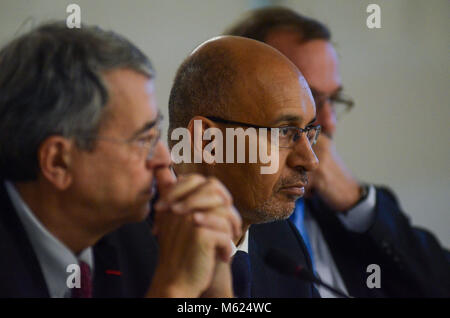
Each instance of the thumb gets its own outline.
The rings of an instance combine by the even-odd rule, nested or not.
[[[155,173],[157,188],[160,195],[160,197],[164,197],[169,190],[176,182],[176,178],[173,172],[169,167],[165,168],[157,169]]]

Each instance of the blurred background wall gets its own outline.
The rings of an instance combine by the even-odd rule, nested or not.
[[[96,24],[126,35],[149,55],[157,70],[157,94],[160,107],[167,118],[167,102],[172,81],[178,66],[190,51],[204,40],[216,35],[248,9],[274,4],[286,6],[318,19],[330,27],[341,61],[341,69],[345,91],[356,100],[356,108],[340,121],[336,140],[340,154],[355,175],[362,180],[388,185],[397,193],[402,205],[414,224],[425,227],[434,232],[446,247],[450,247],[450,55],[450,2],[446,0],[341,0],[171,0],[80,0],[74,1],[58,0],[0,0],[0,42],[2,46],[16,34],[27,31],[31,26],[49,19],[67,19],[66,6],[74,2],[81,7],[82,23]],[[381,29],[368,29],[366,7],[374,2],[381,7]]]

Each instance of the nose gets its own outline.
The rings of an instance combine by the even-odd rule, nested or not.
[[[334,110],[332,103],[328,100],[327,99],[319,109],[317,109],[317,123],[321,125],[321,132],[329,136],[330,137],[332,137],[336,129],[336,121],[337,123],[336,113]]]
[[[156,178],[157,185],[160,192],[175,182],[175,178],[171,170],[171,165],[172,163],[169,151],[166,145],[160,140],[159,140],[155,147],[153,156],[151,159],[147,160],[146,165],[149,170],[151,170]]]
[[[318,168],[319,164],[319,161],[312,148],[312,147],[305,134],[302,134],[302,137],[298,141],[292,150],[291,154],[289,155],[287,164],[291,167],[295,169],[301,168],[307,171],[312,171]]]
[[[162,141],[163,140],[158,140],[157,144],[155,146],[152,157],[146,161],[148,169],[154,169],[158,167],[166,166],[170,166],[171,164],[171,159],[168,148],[167,147]]]

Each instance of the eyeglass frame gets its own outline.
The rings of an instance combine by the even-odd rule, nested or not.
[[[132,137],[125,139],[119,139],[111,137],[97,136],[81,136],[82,138],[92,140],[96,140],[107,141],[120,144],[131,144],[137,142],[141,142],[136,145],[141,149],[147,148],[148,153],[146,157],[146,161],[147,161],[153,158],[154,152],[156,146],[160,140],[162,131],[160,125],[163,119],[164,118],[162,114],[158,113],[157,118],[151,123],[147,126],[145,130],[139,133],[135,133]],[[139,135],[145,131],[148,131],[152,129],[156,128],[157,133],[152,140],[148,141],[144,141],[139,139],[145,139]]]
[[[320,124],[311,126],[307,126],[306,128],[301,128],[294,126],[271,127],[263,126],[252,124],[235,121],[224,119],[219,117],[211,116],[206,116],[204,117],[214,122],[233,125],[249,127],[250,128],[256,128],[275,129],[279,129],[288,128],[297,130],[299,133],[299,137],[297,140],[293,140],[295,144],[300,138],[302,134],[302,133],[306,133],[311,130],[314,129],[316,130],[316,134],[313,142],[309,142],[311,146],[315,144],[316,143],[321,131],[321,126]],[[290,147],[284,147],[278,146],[281,148],[292,148]]]
[[[340,103],[345,105],[345,110],[343,114],[346,113],[350,112],[354,107],[354,100],[350,97],[342,93],[341,89],[337,92],[330,95],[323,93],[312,87],[310,87],[311,92],[313,97],[316,104],[317,111],[319,111],[323,106],[326,101],[328,101],[333,105],[337,104],[335,103]],[[320,103],[319,100],[321,98],[325,98],[325,100],[320,100]]]

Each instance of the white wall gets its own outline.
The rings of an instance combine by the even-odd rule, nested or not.
[[[315,0],[311,1],[284,1],[292,8],[325,22],[331,29],[342,63],[341,67],[345,90],[356,100],[355,110],[342,120],[336,137],[339,151],[354,173],[363,180],[388,185],[397,193],[404,209],[411,217],[413,223],[427,228],[436,234],[445,246],[450,247],[450,40],[448,34],[450,27],[450,1],[415,1],[369,0],[333,1]],[[366,24],[366,6],[372,2],[381,6],[382,29],[367,29]]]
[[[450,247],[450,158],[449,55],[450,3],[446,0],[421,1],[417,0],[347,0],[343,1],[325,0],[277,0],[277,4],[283,4],[325,22],[331,29],[342,63],[342,72],[345,89],[356,101],[356,108],[341,121],[336,140],[341,154],[354,173],[363,180],[389,185],[398,195],[403,207],[412,218],[413,223],[427,228],[436,234],[445,246]],[[33,17],[37,23],[50,19],[66,19],[65,8],[71,2],[81,6],[83,22],[112,29],[129,37],[150,56],[158,72],[157,91],[160,107],[167,116],[167,102],[170,88],[176,69],[186,55],[199,43],[218,34],[248,8],[272,1],[244,0],[95,0],[61,1],[39,0],[0,0],[0,45],[12,38],[26,17]],[[381,6],[382,29],[370,30],[366,27],[366,6],[374,2]]]

